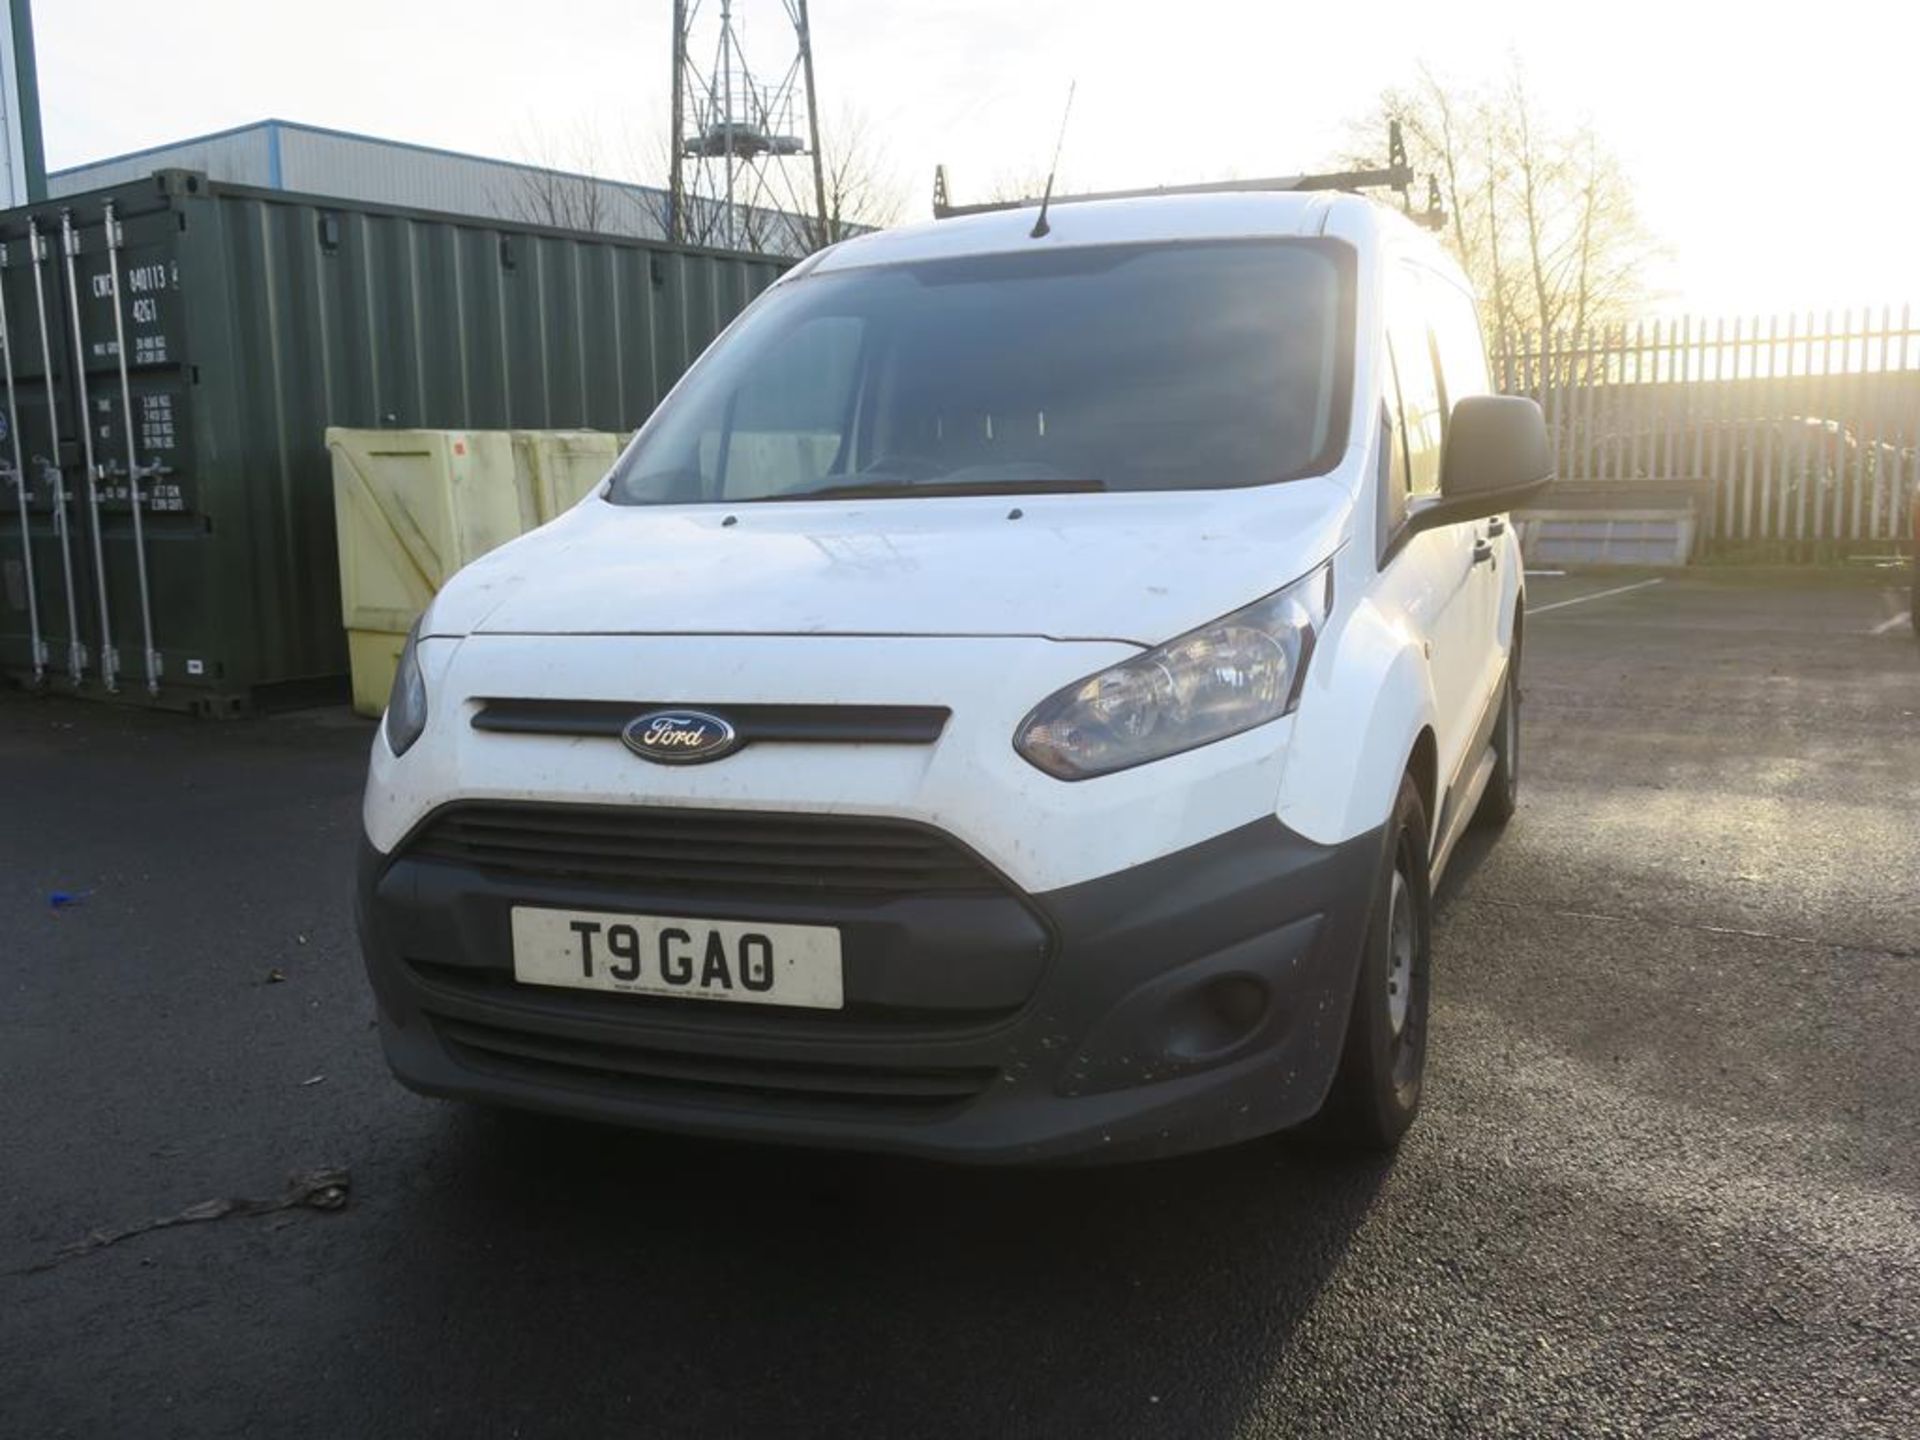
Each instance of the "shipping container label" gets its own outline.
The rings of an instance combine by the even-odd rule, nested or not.
[[[181,513],[191,508],[191,496],[183,478],[190,467],[185,453],[186,431],[178,371],[154,372],[154,367],[174,367],[182,358],[177,321],[180,311],[178,263],[145,243],[120,251],[117,292],[112,257],[96,249],[81,258],[81,349],[86,361],[83,375],[100,502],[110,509],[125,511],[133,501],[132,467],[139,467],[142,508],[152,514]],[[131,432],[122,415],[122,337],[127,351],[123,370],[133,409]],[[76,471],[69,456],[68,490],[84,495],[84,470]]]
[[[121,315],[127,338],[129,364],[136,367],[169,363],[178,358],[179,348],[169,332],[166,320],[179,285],[177,262],[157,261],[129,263],[120,277],[126,299]],[[119,351],[111,307],[114,299],[113,278],[110,266],[91,272],[87,280],[92,298],[106,308],[95,311],[87,349],[90,364],[114,363]]]
[[[139,439],[143,450],[148,453],[174,451],[176,443],[172,394],[147,394],[138,397],[136,422]]]
[[[188,495],[184,482],[184,435],[176,423],[176,394],[153,387],[171,381],[135,375],[131,381],[134,413],[134,454],[143,471],[141,487],[145,510],[155,514],[180,513],[188,509]],[[121,508],[132,503],[127,471],[127,433],[121,419],[120,398],[116,387],[111,393],[93,396],[94,422],[91,435],[101,475],[100,494],[102,502]]]

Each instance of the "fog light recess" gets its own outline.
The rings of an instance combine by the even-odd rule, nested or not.
[[[1223,975],[1181,993],[1168,1008],[1165,1015],[1167,1056],[1188,1061],[1206,1060],[1233,1049],[1256,1031],[1267,1016],[1271,998],[1265,982],[1250,974]]]

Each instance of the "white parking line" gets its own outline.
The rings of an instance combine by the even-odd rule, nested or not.
[[[1888,632],[1896,628],[1910,624],[1912,618],[1910,612],[1904,612],[1873,627],[1868,633],[1877,636]]]
[[[1636,591],[1663,583],[1661,577],[1559,601],[1541,606],[1529,606],[1526,613],[1530,615],[1544,613],[1566,607]]]

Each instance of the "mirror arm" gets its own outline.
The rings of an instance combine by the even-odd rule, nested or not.
[[[1444,525],[1471,521],[1525,506],[1537,499],[1552,482],[1552,476],[1547,476],[1524,484],[1462,496],[1449,497],[1443,494],[1416,498],[1410,502],[1404,526],[1409,533],[1417,533]]]
[[[1410,500],[1407,514],[1384,549],[1379,563],[1383,568],[1418,534],[1448,524],[1465,523],[1529,505],[1538,499],[1552,483],[1552,475],[1528,483],[1467,497],[1425,496]]]
[[[1419,533],[1453,523],[1460,523],[1479,517],[1475,511],[1475,500],[1463,500],[1437,494],[1409,500],[1405,528],[1411,533]]]

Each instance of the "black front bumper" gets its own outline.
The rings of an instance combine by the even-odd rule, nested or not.
[[[901,892],[864,898],[716,894],[643,881],[518,875],[402,844],[391,858],[363,841],[358,886],[358,923],[390,1064],[401,1081],[418,1090],[656,1129],[980,1161],[1151,1157],[1231,1143],[1303,1121],[1320,1108],[1338,1060],[1369,909],[1383,861],[1381,831],[1321,847],[1266,819],[1128,871],[1031,897],[1005,886],[959,894]],[[847,1008],[824,1013],[519,986],[513,979],[508,912],[514,904],[839,926],[843,936]]]

